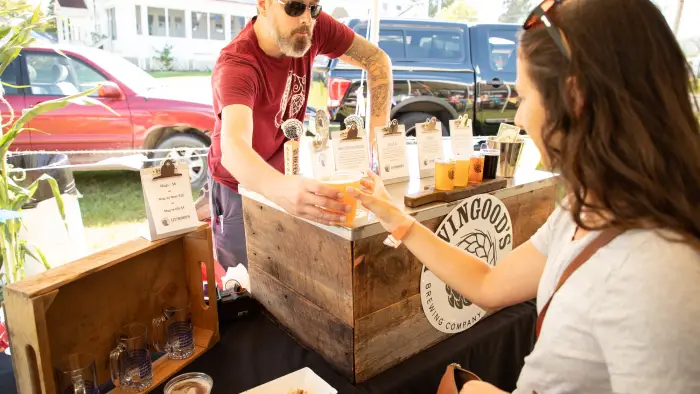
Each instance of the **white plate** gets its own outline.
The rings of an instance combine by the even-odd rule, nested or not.
[[[299,389],[305,390],[309,394],[337,394],[337,390],[332,387],[312,371],[310,368],[307,367],[274,380],[240,394],[287,394]]]

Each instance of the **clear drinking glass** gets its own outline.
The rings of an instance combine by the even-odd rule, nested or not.
[[[189,308],[183,307],[166,307],[162,315],[153,320],[153,345],[159,351],[165,351],[170,359],[181,360],[190,357],[194,352],[195,347],[193,335],[193,330]]]
[[[99,386],[96,372],[95,359],[93,355],[88,353],[75,353],[66,356],[61,360],[58,366],[59,372],[59,383],[60,393],[67,394],[99,394]]]
[[[110,367],[112,380],[116,387],[120,387],[125,390],[134,392],[143,391],[151,386],[153,380],[152,371],[152,363],[149,350],[147,336],[147,327],[141,324],[135,323],[121,327],[117,334],[117,346],[110,354]]]

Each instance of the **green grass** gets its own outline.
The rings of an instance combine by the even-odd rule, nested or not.
[[[153,71],[148,73],[155,78],[177,77],[190,76],[210,76],[212,72],[204,71]]]
[[[76,187],[83,196],[80,200],[80,207],[88,245],[93,252],[122,243],[139,236],[139,231],[145,229],[146,214],[139,172],[131,171],[103,171],[99,172],[75,172]],[[198,191],[193,190],[193,200],[197,197]]]

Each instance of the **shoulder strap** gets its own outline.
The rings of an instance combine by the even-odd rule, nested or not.
[[[551,301],[554,295],[562,286],[565,282],[574,272],[594,255],[598,250],[606,245],[623,232],[615,228],[611,228],[605,230],[600,234],[583,249],[569,265],[563,273],[554,291],[538,316],[536,324],[536,336],[539,337],[542,324]]]

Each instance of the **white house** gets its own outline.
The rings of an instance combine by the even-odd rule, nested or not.
[[[257,0],[50,0],[57,2],[56,13],[63,18],[58,21],[58,38],[60,42],[98,47],[115,53],[148,70],[159,70],[162,66],[155,58],[167,46],[172,46],[171,55],[174,60],[174,68],[178,70],[211,70],[220,51],[245,25],[256,13]],[[428,1],[402,0],[383,0],[380,6],[380,15],[384,17],[428,17]],[[321,2],[326,11],[337,18],[349,16],[367,17],[371,2],[352,0],[325,0]]]
[[[256,13],[256,0],[199,0],[195,1],[179,0],[58,0],[57,14],[65,19],[59,27],[59,42],[96,46],[120,55],[145,69],[160,69],[161,65],[154,59],[166,46],[170,46],[175,70],[208,70],[212,68],[220,51],[245,25]]]

